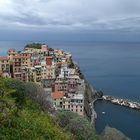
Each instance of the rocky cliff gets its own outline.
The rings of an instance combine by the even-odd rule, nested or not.
[[[95,101],[100,98],[102,97],[103,93],[100,91],[98,91],[94,88],[93,87],[84,77],[85,81],[85,89],[84,102],[85,106],[84,107],[85,111],[85,115],[91,120],[92,113],[94,108],[94,103],[93,105],[94,101]]]

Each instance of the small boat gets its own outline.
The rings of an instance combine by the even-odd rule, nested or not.
[[[105,112],[102,112],[102,114],[105,114]]]

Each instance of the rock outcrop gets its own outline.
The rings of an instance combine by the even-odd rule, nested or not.
[[[101,140],[131,140],[127,137],[123,134],[123,133],[118,130],[114,128],[113,128],[107,126],[104,130],[102,134],[102,136]]]

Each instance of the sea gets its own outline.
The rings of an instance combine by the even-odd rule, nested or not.
[[[140,42],[110,42],[74,41],[45,41],[41,41],[41,43],[47,43],[50,47],[55,48],[59,48],[72,53],[74,61],[79,65],[87,80],[98,90],[102,90],[105,95],[111,95],[117,97],[131,100],[140,102]],[[116,128],[121,131],[127,136],[133,140],[140,140],[140,111],[127,108],[112,104],[106,101],[97,101],[95,107],[98,117],[96,121],[96,129],[98,133],[102,133],[103,129],[107,126],[111,127]],[[0,56],[6,55],[7,49],[12,48],[16,48],[14,49],[21,50],[27,43],[31,43],[35,41],[0,41]],[[105,111],[105,114],[101,113]]]

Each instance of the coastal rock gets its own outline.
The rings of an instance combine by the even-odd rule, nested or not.
[[[94,126],[95,126],[95,122],[97,118],[97,114],[94,107],[95,102],[99,99],[102,99],[103,93],[102,91],[97,91],[84,77],[85,82],[85,86],[84,99],[84,108],[85,114],[91,122],[91,125]]]
[[[126,137],[123,133],[118,130],[114,128],[112,128],[108,126],[104,129],[104,130],[102,134],[102,136],[101,140],[130,140],[130,138]]]

